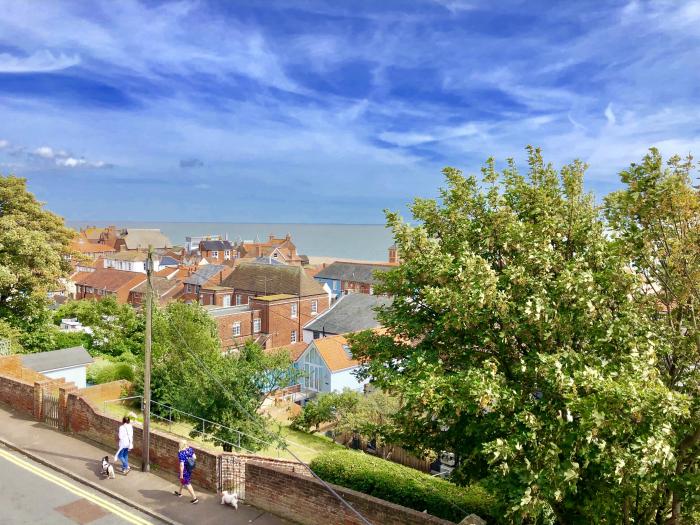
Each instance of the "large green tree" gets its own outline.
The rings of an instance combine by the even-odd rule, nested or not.
[[[69,244],[74,235],[73,231],[65,226],[62,218],[44,209],[42,203],[38,202],[32,194],[27,191],[25,179],[11,176],[0,176],[0,318],[5,319],[13,325],[26,330],[46,321],[45,307],[47,300],[46,292],[57,288],[61,277],[66,277],[71,267],[66,256],[70,253]]]
[[[122,357],[126,360],[130,360],[132,356],[139,356],[143,353],[144,330],[145,319],[142,312],[138,312],[128,304],[121,304],[111,295],[98,300],[88,299],[70,301],[62,305],[54,312],[53,317],[54,324],[58,325],[63,318],[75,318],[93,331],[92,335],[85,337],[88,349],[94,354],[100,354],[111,357],[118,358]]]
[[[700,191],[693,184],[694,163],[691,158],[672,157],[665,163],[657,150],[653,148],[640,163],[634,163],[620,174],[624,187],[606,198],[606,211],[610,226],[620,250],[643,283],[636,295],[636,300],[661,327],[659,332],[666,340],[659,364],[663,380],[670,389],[690,397],[692,405],[689,417],[678,422],[674,429],[676,440],[673,450],[675,467],[672,478],[658,495],[658,516],[670,515],[669,524],[690,523],[689,516],[697,507],[700,496],[700,475],[697,470],[700,460]]]
[[[529,148],[528,174],[522,175],[511,160],[500,174],[489,159],[480,179],[451,168],[444,170],[447,183],[438,200],[417,198],[411,207],[415,226],[406,224],[396,212],[387,214],[403,263],[382,276],[377,292],[391,294],[395,301],[377,314],[387,333],[364,333],[351,337],[353,354],[366,361],[364,374],[403,402],[395,420],[403,445],[421,451],[453,451],[460,461],[454,479],[466,483],[479,478],[500,500],[505,518],[516,522],[553,519],[563,524],[650,522],[655,514],[657,488],[674,469],[675,422],[688,414],[688,398],[667,388],[659,374],[657,349],[664,343],[632,299],[637,280],[609,239],[593,197],[583,191],[584,164],[577,162],[557,170],[544,162],[538,149]]]
[[[259,411],[266,397],[275,389],[286,386],[293,378],[289,355],[284,351],[269,353],[250,341],[235,352],[227,355],[221,352],[215,324],[207,312],[198,305],[171,303],[165,308],[154,311],[153,332],[153,357],[152,388],[154,400],[215,423],[204,425],[204,432],[216,440],[254,451],[264,448],[272,441],[265,419]],[[193,435],[198,435],[201,428],[198,424],[193,431]]]

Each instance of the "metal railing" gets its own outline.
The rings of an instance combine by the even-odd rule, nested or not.
[[[166,404],[151,400],[151,417],[160,421],[166,426],[169,433],[182,437],[190,438],[193,433],[205,440],[219,443],[224,449],[228,447],[254,455],[256,453],[241,445],[241,441],[251,440],[260,444],[262,450],[275,446],[279,458],[284,447],[278,443],[272,443],[243,432],[189,413],[178,409]],[[130,396],[116,399],[103,401],[103,413],[107,415],[107,404],[135,400],[139,399],[140,412],[143,413],[143,396]],[[173,430],[173,424],[183,420],[193,425],[189,435],[185,436]],[[228,441],[211,433],[217,429],[228,431],[236,436],[236,443]],[[284,438],[284,441],[313,452],[313,449]],[[167,417],[157,414],[161,411],[168,413]],[[154,405],[159,410],[153,410]]]

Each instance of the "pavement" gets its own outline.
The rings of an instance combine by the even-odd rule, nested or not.
[[[69,477],[85,490],[97,491],[118,502],[121,507],[145,514],[152,523],[217,525],[221,524],[290,525],[289,521],[240,502],[238,510],[221,504],[217,495],[194,487],[201,502],[195,505],[189,503],[189,497],[176,498],[172,492],[179,487],[174,473],[165,477],[152,473],[142,473],[137,458],[130,462],[132,469],[127,477],[116,472],[116,479],[104,479],[100,473],[100,460],[106,455],[113,457],[115,451],[57,430],[37,422],[26,415],[12,410],[9,406],[0,403],[0,443],[28,459]],[[38,523],[42,522],[29,519],[14,523]],[[27,510],[18,498],[18,508]],[[68,523],[93,523],[93,521],[74,521]],[[33,496],[27,504],[38,500]],[[44,523],[60,523],[57,519]],[[0,460],[5,452],[0,448]],[[120,523],[106,521],[103,523]]]

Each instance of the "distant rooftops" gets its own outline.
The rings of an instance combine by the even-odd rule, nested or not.
[[[232,273],[226,278],[222,284],[240,290],[249,291],[264,295],[287,294],[298,296],[320,295],[326,293],[320,283],[308,276],[300,266],[260,264],[261,263],[242,263],[234,269]]]
[[[386,306],[392,303],[392,298],[362,294],[350,294],[341,297],[331,308],[306,325],[303,329],[328,334],[343,334],[376,328],[380,325],[376,318],[375,308],[379,306]]]
[[[222,251],[233,250],[233,246],[231,242],[227,240],[202,240],[199,245],[200,250],[209,251]]]
[[[352,262],[336,261],[320,271],[315,276],[316,279],[330,279],[334,280],[358,282],[372,285],[378,283],[373,272],[385,272],[395,267],[386,263],[358,263]]]
[[[182,281],[186,284],[199,285],[199,286],[204,285],[211,279],[220,272],[230,268],[226,266],[217,264],[208,264],[202,266],[194,273]]]
[[[126,248],[130,250],[141,249],[146,250],[150,245],[155,249],[164,248],[168,248],[172,246],[171,241],[158,229],[143,229],[127,228],[122,231],[121,235],[125,242]]]

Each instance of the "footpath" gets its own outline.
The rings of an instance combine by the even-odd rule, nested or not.
[[[104,479],[100,473],[100,460],[107,454],[112,462],[115,450],[107,450],[103,447],[53,429],[11,409],[8,405],[0,404],[0,442],[70,477],[105,493],[112,497],[153,517],[155,523],[216,525],[221,524],[290,525],[288,521],[239,501],[239,510],[220,504],[220,498],[215,494],[194,487],[200,500],[196,505],[189,503],[187,492],[183,490],[183,498],[177,498],[172,492],[179,487],[175,473],[144,473],[140,471],[140,464],[137,458],[130,462],[132,469],[128,476],[121,475],[115,465],[116,479]]]

